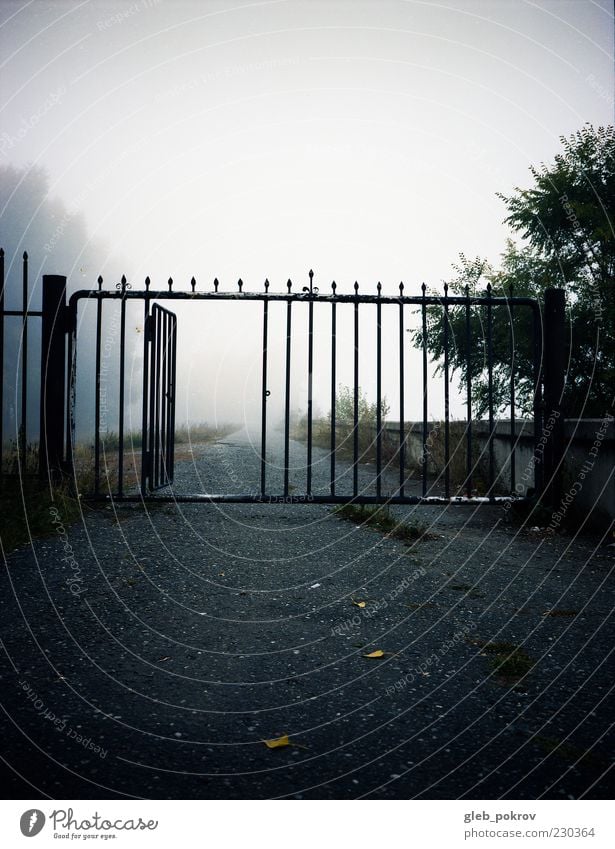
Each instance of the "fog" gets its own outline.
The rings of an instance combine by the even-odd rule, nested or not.
[[[82,247],[61,255],[58,248],[69,237],[61,216],[53,233],[55,251],[45,251],[35,226],[41,210],[32,209],[20,238],[7,245],[10,276],[23,249],[30,251],[34,279],[47,272],[67,274],[71,289],[94,287],[99,272],[113,288],[122,270],[136,289],[149,274],[156,288],[164,288],[169,275],[183,289],[194,274],[199,290],[211,288],[215,276],[224,289],[262,290],[265,277],[280,292],[290,276],[297,291],[306,285],[310,267],[323,293],[335,278],[340,292],[350,292],[355,279],[367,293],[381,280],[384,294],[395,294],[402,279],[408,294],[419,292],[420,283],[438,286],[461,251],[495,260],[505,244],[504,207],[495,195],[529,183],[528,165],[553,158],[561,137],[588,122],[598,125],[613,121],[613,23],[611,2],[499,2],[452,0],[446,4],[395,0],[227,2],[4,2],[0,9],[2,55],[0,163],[24,169],[45,168],[48,197],[65,205],[69,222],[83,222]],[[259,422],[261,394],[262,304],[179,303],[178,421]],[[284,321],[282,306],[271,308],[268,354],[271,419],[279,419],[283,409]],[[328,311],[315,310],[315,407],[328,412],[330,339]],[[135,308],[127,322],[127,350],[132,364],[129,409],[130,426],[139,429],[143,318]],[[306,312],[298,307],[294,319],[292,407],[306,409]],[[375,398],[374,315],[363,307],[360,384],[371,400]],[[397,336],[385,327],[384,392],[397,416]],[[420,359],[408,344],[407,418],[420,417],[422,397],[417,390]],[[91,380],[87,375],[88,318],[83,317],[79,345],[82,369],[78,402],[91,411]],[[340,317],[338,383],[351,384],[349,322]],[[432,379],[429,416],[442,416],[441,382]],[[2,228],[13,213],[4,202]],[[452,413],[461,414],[461,399],[454,397]]]

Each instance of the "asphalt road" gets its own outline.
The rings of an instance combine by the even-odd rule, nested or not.
[[[329,507],[313,505],[168,505],[85,508],[82,522],[64,530],[60,515],[50,514],[50,535],[8,556],[0,590],[0,635],[3,646],[1,701],[3,776],[14,798],[506,798],[610,798],[613,793],[613,550],[596,537],[549,536],[520,526],[503,507],[395,508],[399,520],[426,524],[430,535],[410,546],[336,517]],[[239,432],[211,446],[198,446],[177,465],[177,492],[256,484],[260,467],[249,435]],[[498,675],[485,644],[497,642],[505,653],[519,646],[525,664],[520,675]],[[317,451],[316,485],[325,484],[326,453]],[[263,741],[287,736],[290,744],[270,749]]]

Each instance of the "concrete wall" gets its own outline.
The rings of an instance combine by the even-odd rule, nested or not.
[[[569,511],[581,512],[593,526],[608,526],[615,518],[615,420],[609,416],[604,419],[566,420],[564,425],[565,451],[563,470],[563,502],[555,513],[561,513],[560,522]],[[494,441],[495,474],[499,481],[498,492],[510,493],[510,471],[511,449],[513,445],[516,480],[515,492],[524,496],[534,485],[534,445],[533,422],[525,420],[516,420],[513,437],[509,421],[503,420],[496,423]],[[423,455],[423,422],[406,422],[405,426],[406,438],[406,464],[411,469],[420,469]],[[428,429],[428,473],[435,476],[441,472],[443,461],[443,422],[430,422]],[[477,484],[480,488],[480,470],[488,471],[488,421],[472,422],[473,440],[475,444],[473,462],[478,464]],[[451,454],[458,473],[462,476],[466,460],[465,436],[466,422],[451,422]],[[399,442],[399,423],[391,422],[384,426],[393,446]]]
[[[566,452],[563,473],[563,495],[561,509],[580,510],[588,514],[590,524],[608,526],[615,518],[615,421],[611,416],[604,419],[570,420],[565,422]]]

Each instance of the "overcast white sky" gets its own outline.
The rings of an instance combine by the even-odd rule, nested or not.
[[[0,94],[3,131],[15,138],[32,115],[40,119],[14,147],[3,147],[4,159],[16,164],[39,162],[50,171],[54,192],[84,210],[91,233],[101,235],[138,273],[235,277],[256,281],[304,275],[311,265],[327,279],[396,282],[438,282],[460,250],[495,256],[503,245],[502,208],[494,193],[528,181],[527,164],[551,158],[558,148],[558,136],[576,130],[584,122],[613,123],[613,21],[611,0],[459,0],[439,3],[410,0],[279,0],[260,2],[137,0],[133,2],[3,2],[1,11],[2,78]],[[40,114],[54,93],[60,102]]]
[[[263,2],[139,0],[122,2],[3,2],[1,6],[0,159],[12,164],[41,163],[50,173],[53,193],[84,212],[91,235],[101,237],[124,261],[129,275],[211,281],[216,275],[226,282],[243,277],[248,288],[259,287],[267,275],[276,289],[290,276],[303,283],[308,268],[315,268],[321,284],[335,278],[344,290],[356,277],[367,290],[380,278],[386,293],[404,279],[410,291],[445,278],[459,251],[497,258],[506,237],[503,206],[494,193],[529,183],[528,164],[551,159],[559,147],[558,138],[587,123],[613,123],[613,3],[609,0],[427,0],[274,0]]]

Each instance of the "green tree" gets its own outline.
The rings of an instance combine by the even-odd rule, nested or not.
[[[560,287],[566,290],[569,327],[567,340],[568,362],[564,407],[569,417],[601,417],[612,405],[615,383],[615,128],[586,126],[571,136],[561,138],[562,150],[551,163],[529,168],[534,182],[529,189],[515,188],[511,195],[498,194],[507,207],[506,223],[523,239],[519,245],[509,239],[497,270],[480,257],[469,261],[462,253],[448,285],[450,294],[483,294],[489,284],[494,295],[509,295],[512,286],[515,295],[542,299],[546,287]],[[484,415],[487,408],[486,308],[472,309],[470,351],[466,344],[464,309],[450,308],[451,368],[459,373],[462,388],[471,376],[476,416]],[[533,392],[531,325],[528,310],[516,309],[512,321],[515,351],[514,378],[518,411],[531,411]],[[498,309],[493,311],[494,398],[496,410],[504,410],[509,406],[511,373],[510,356],[511,322]],[[439,306],[428,309],[427,349],[442,369],[444,337],[442,310]],[[423,344],[422,332],[412,334],[417,347]]]
[[[355,400],[354,391],[351,387],[340,385],[336,394],[336,401],[335,410],[337,443],[341,456],[349,458],[353,455],[354,445],[354,420]],[[369,401],[359,386],[357,396],[357,426],[359,457],[363,461],[375,458],[377,433],[378,409],[378,403]],[[380,418],[383,426],[390,410],[386,397],[382,397],[380,404]],[[328,425],[331,426],[331,411],[328,413]],[[386,434],[383,434],[383,445],[386,441]]]
[[[354,390],[348,386],[340,385],[336,394],[336,421],[339,425],[343,425],[352,428],[354,423],[354,413],[355,401]],[[357,395],[358,421],[359,426],[375,430],[378,412],[378,402],[369,402],[362,389],[359,387]],[[390,410],[386,397],[381,399],[380,410],[381,419],[383,424]],[[329,412],[329,421],[331,418],[331,412]]]

